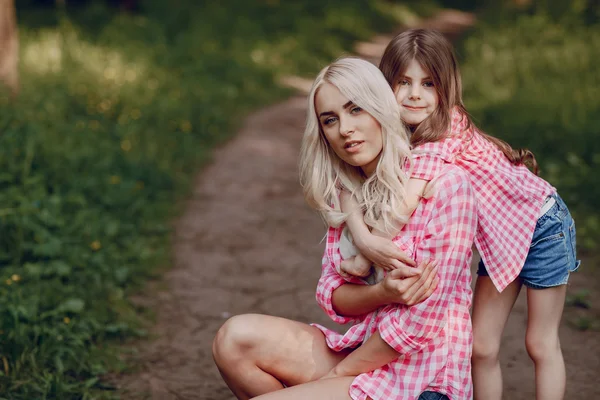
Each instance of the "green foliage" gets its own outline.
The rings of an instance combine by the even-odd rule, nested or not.
[[[10,399],[86,399],[111,397],[99,377],[116,367],[116,357],[105,345],[143,332],[127,295],[168,260],[167,246],[174,201],[184,193],[196,169],[207,160],[212,148],[229,136],[247,111],[280,98],[288,93],[275,85],[275,78],[282,73],[314,73],[323,65],[348,50],[350,44],[392,24],[378,8],[366,1],[235,1],[223,2],[181,0],[141,2],[139,15],[117,13],[98,2],[56,13],[53,9],[19,9],[22,91],[18,100],[0,99],[0,397]]]
[[[540,165],[541,175],[556,187],[576,218],[580,248],[591,249],[597,245],[600,234],[600,215],[597,206],[600,195],[600,144],[596,139],[600,125],[600,70],[596,67],[600,59],[600,25],[557,23],[544,12],[521,13],[506,19],[495,19],[482,24],[464,40],[458,52],[463,58],[462,71],[467,109],[473,114],[478,125],[484,130],[511,143],[515,147],[527,147],[533,151]]]

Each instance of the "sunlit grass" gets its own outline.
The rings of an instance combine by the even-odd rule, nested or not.
[[[179,196],[184,195],[196,170],[209,159],[212,148],[232,135],[243,117],[251,110],[289,94],[275,83],[278,75],[294,73],[311,76],[325,64],[350,49],[353,42],[390,27],[393,21],[366,1],[249,2],[234,0],[230,3],[183,1],[175,8],[168,2],[145,0],[142,15],[115,13],[98,0],[72,12],[56,13],[48,8],[34,17],[48,20],[46,24],[28,23],[28,9],[20,10],[21,66],[21,92],[18,100],[0,97],[0,335],[0,397],[9,392],[11,400],[54,399],[98,399],[112,396],[101,375],[123,367],[109,344],[144,333],[128,295],[154,273],[157,266],[168,264],[169,221]]]
[[[137,60],[133,62],[125,60],[122,51],[94,44],[82,39],[75,30],[66,28],[62,29],[46,29],[32,33],[22,39],[21,60],[20,67],[25,75],[30,74],[44,75],[64,73],[66,68],[72,73],[85,76],[86,81],[90,81],[102,88],[118,89],[126,84],[131,84],[143,79],[148,70],[147,60]],[[64,67],[66,62],[75,63],[75,66]]]

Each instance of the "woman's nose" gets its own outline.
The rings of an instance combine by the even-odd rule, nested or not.
[[[343,136],[347,136],[351,135],[354,131],[354,127],[351,118],[340,118],[340,125],[339,123],[340,129],[340,134]]]

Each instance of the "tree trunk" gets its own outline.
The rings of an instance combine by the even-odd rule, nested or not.
[[[0,0],[0,81],[6,85],[14,96],[17,94],[19,87],[18,64],[18,55],[19,47],[15,6],[14,0]]]

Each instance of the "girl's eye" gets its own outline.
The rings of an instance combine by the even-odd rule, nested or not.
[[[351,113],[355,113],[354,114],[358,113],[362,111],[362,108],[361,108],[357,106],[356,106],[351,109]]]
[[[399,83],[400,86],[404,86],[409,85],[409,82],[406,80],[401,80]]]
[[[434,83],[431,81],[427,81],[423,83],[423,86],[428,87],[434,87]]]

